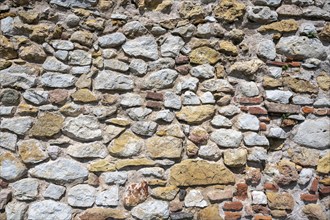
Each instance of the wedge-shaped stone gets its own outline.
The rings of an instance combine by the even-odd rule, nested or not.
[[[52,180],[57,182],[66,183],[80,180],[81,181],[87,178],[88,174],[88,171],[85,166],[84,166],[80,163],[76,161],[64,158],[59,158],[59,159],[38,165],[35,167],[29,170],[29,174],[34,177],[40,178],[48,180]]]
[[[182,139],[170,136],[161,137],[157,136],[154,136],[154,137],[147,139],[146,144],[147,150],[151,157],[152,158],[166,158],[177,159],[181,157],[181,154],[183,150],[183,143]]]
[[[202,160],[193,160],[190,159],[182,161],[182,162],[171,167],[170,172],[170,177],[169,182],[171,185],[182,186],[191,186],[204,185],[225,184],[231,184],[235,182],[235,178],[233,173],[222,164],[219,163],[209,162]]]
[[[176,113],[176,117],[180,120],[184,121],[190,124],[196,124],[201,123],[206,120],[213,117],[215,110],[214,106],[210,105],[203,105],[199,106],[186,106],[181,109],[182,110]]]

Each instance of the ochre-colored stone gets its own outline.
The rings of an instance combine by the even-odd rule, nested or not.
[[[115,165],[116,164],[112,163],[106,159],[102,159],[100,160],[94,161],[89,164],[88,166],[88,170],[91,172],[106,172],[115,171],[116,169]]]
[[[223,40],[219,42],[220,52],[223,52],[224,54],[236,56],[238,55],[238,50],[236,46],[231,42],[229,41]]]
[[[121,169],[128,167],[132,167],[147,166],[154,166],[155,164],[156,163],[152,160],[144,158],[140,158],[142,159],[124,159],[117,161],[115,165],[116,169],[120,170]]]
[[[90,219],[97,220],[117,219],[119,220],[122,219],[127,219],[129,215],[128,215],[127,211],[126,211],[122,209],[103,208],[99,207],[92,207],[94,208],[90,208],[84,211],[80,214],[78,215],[77,220],[92,220]]]
[[[18,151],[20,156],[24,163],[37,163],[42,161],[48,158],[48,155],[46,151],[46,145],[45,145],[38,141],[33,139],[29,140],[26,140],[19,142],[18,147]]]
[[[36,137],[51,137],[58,133],[62,127],[62,126],[64,119],[61,115],[47,112],[41,115],[33,126],[30,132],[32,133],[30,134]]]
[[[137,150],[142,147],[144,144],[142,139],[133,133],[129,131],[125,131],[109,145],[108,149],[111,155],[116,156],[121,156],[125,157],[130,156],[139,152],[135,152],[140,150]],[[140,147],[137,146],[139,145]],[[130,151],[132,152],[127,152]]]
[[[167,200],[173,200],[179,191],[179,190],[180,189],[175,186],[169,186],[165,187],[159,187],[152,189],[151,195],[156,198],[158,199]]]
[[[209,206],[199,211],[197,216],[197,220],[223,220],[223,219],[219,214],[219,210],[218,205],[211,205],[213,206]]]
[[[160,136],[155,136],[146,140],[146,148],[151,158],[167,158],[176,159],[180,158],[183,150],[183,143],[182,139],[170,136],[158,137]]]
[[[328,74],[324,72],[320,74],[316,79],[319,86],[322,90],[328,91],[330,88],[330,78],[329,74]]]
[[[325,220],[327,219],[327,215],[326,214],[322,209],[322,207],[318,204],[308,204],[303,207],[302,211],[308,218],[309,219]]]
[[[181,17],[188,19],[189,19],[193,22],[191,23],[198,23],[202,22],[205,16],[205,13],[203,7],[199,5],[195,5],[194,3],[190,2],[183,2],[180,8],[179,12]]]
[[[283,83],[282,79],[276,79],[269,76],[265,76],[263,79],[263,86],[266,88],[275,88],[280,87],[284,84]]]
[[[182,186],[211,185],[218,184],[231,184],[235,182],[234,174],[222,164],[209,162],[202,160],[197,160],[187,159],[189,160],[184,160],[180,163],[176,164],[170,168],[170,175],[169,182],[171,185]]]
[[[85,103],[96,102],[98,100],[97,98],[90,90],[86,89],[80,89],[78,90],[71,95],[71,96],[74,100],[75,101]]]
[[[217,19],[223,20],[230,23],[235,21],[239,19],[244,16],[245,10],[245,5],[235,0],[223,0],[215,7],[214,12],[215,15]]]
[[[258,30],[258,31],[263,32],[270,31],[274,31],[282,33],[292,32],[297,31],[299,26],[296,20],[292,19],[287,19],[289,20],[283,20],[276,22],[274,22],[270,24],[261,26]]]
[[[284,85],[287,86],[293,91],[297,93],[316,93],[318,92],[318,88],[310,83],[310,82],[305,80],[289,77],[285,77],[283,80]]]
[[[21,104],[19,105],[18,105],[17,109],[17,113],[22,116],[27,116],[27,115],[31,116],[35,116],[38,112],[38,108],[34,106],[26,104]]]
[[[330,23],[326,23],[323,28],[319,35],[319,37],[323,40],[328,41],[326,42],[330,42]]]
[[[194,49],[189,55],[190,61],[190,62],[196,64],[205,64],[207,63],[214,64],[219,61],[221,57],[220,53],[213,49],[209,47],[205,46]]]
[[[12,42],[8,41],[10,40],[5,37],[6,36],[0,35],[0,58],[7,59],[12,59],[17,58],[17,53]]]
[[[37,44],[33,44],[25,47],[21,47],[19,51],[19,57],[29,62],[36,63],[40,63],[44,62],[47,56],[42,47],[43,46],[35,45]]]
[[[124,126],[125,127],[130,125],[131,123],[128,119],[124,118],[112,118],[106,121],[112,124],[120,126]]]
[[[12,62],[5,59],[0,59],[0,70],[6,69],[7,68],[11,66],[12,64]]]
[[[330,152],[329,152],[323,156],[323,157],[319,159],[317,167],[317,172],[321,173],[326,174],[330,173]]]
[[[203,105],[199,106],[184,106],[180,111],[176,113],[176,117],[180,120],[184,121],[190,124],[196,124],[201,123],[206,120],[212,117],[213,117],[215,110],[214,106],[210,105]]]
[[[288,210],[293,210],[294,206],[295,206],[295,202],[291,194],[285,192],[283,193],[272,192],[268,192],[267,191],[266,196],[267,194],[268,204],[271,209]]]
[[[23,10],[18,12],[18,15],[23,22],[30,24],[34,23],[38,21],[39,13],[36,11],[31,10],[29,11],[25,11]]]

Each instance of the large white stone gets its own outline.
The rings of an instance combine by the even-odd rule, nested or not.
[[[136,57],[140,57],[147,58],[152,60],[156,60],[159,58],[158,51],[158,47],[156,42],[154,38],[150,36],[142,36],[126,42],[123,46],[122,44],[122,50],[123,48],[124,52],[131,56]]]
[[[103,206],[118,206],[119,202],[119,187],[115,185],[113,186],[111,186],[107,189],[103,191],[98,193],[96,196],[96,202],[95,200],[96,205]]]
[[[134,217],[141,220],[145,220],[164,219],[168,219],[169,215],[169,206],[167,202],[158,200],[150,200],[148,201],[140,204],[133,208],[131,212]]]
[[[184,201],[185,207],[198,207],[202,208],[207,206],[208,204],[207,202],[204,198],[202,194],[199,190],[191,189],[187,194]]]
[[[216,143],[218,145],[224,147],[238,147],[240,144],[243,137],[242,133],[238,131],[231,129],[218,129],[211,133],[210,139]]]
[[[51,200],[43,200],[45,201],[40,201],[32,203],[29,208],[28,213],[28,219],[31,220],[43,220],[50,219],[67,220],[71,220],[72,215],[72,211],[71,207],[66,204],[60,202],[56,202]]]
[[[90,207],[94,204],[95,200],[96,189],[93,187],[87,184],[80,184],[73,187],[68,190],[68,204],[74,207]]]

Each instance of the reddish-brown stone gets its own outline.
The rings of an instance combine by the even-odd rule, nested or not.
[[[9,184],[9,183],[1,179],[0,180],[0,187],[3,188],[7,188]]]
[[[240,106],[240,110],[246,112],[248,111],[248,106]]]
[[[54,104],[61,105],[62,105],[67,101],[68,95],[68,91],[63,89],[54,89],[56,90],[49,91],[49,101]]]
[[[260,131],[266,131],[267,129],[267,124],[263,122],[261,122],[260,121],[259,126]]]
[[[319,197],[318,195],[313,194],[309,194],[305,193],[307,194],[301,194],[300,197],[302,201],[306,202],[310,202],[312,203],[317,202],[317,201]]]
[[[301,108],[301,111],[305,114],[313,113],[314,109],[314,108],[309,106],[305,106]]]
[[[234,98],[241,104],[259,104],[263,101],[263,97],[259,96],[261,97],[248,97]]]
[[[257,115],[264,115],[268,114],[267,110],[264,108],[260,106],[250,106],[249,108],[248,106],[248,111],[250,114]]]
[[[191,68],[191,66],[187,64],[185,65],[183,65],[175,67],[175,70],[179,72],[181,74],[185,75],[189,73]]]
[[[324,185],[320,186],[319,191],[323,196],[325,196],[330,194],[330,186],[322,186]]]
[[[236,185],[237,189],[235,197],[236,198],[240,200],[245,200],[247,198],[247,194],[248,186],[246,183],[239,183]]]
[[[319,179],[318,178],[314,178],[314,179],[311,184],[311,186],[309,190],[310,193],[314,194],[318,191]]]
[[[159,101],[163,101],[163,95],[162,93],[152,92],[147,92],[146,97],[148,99],[150,99]]]
[[[256,215],[258,216],[255,216],[254,220],[272,220],[272,217],[270,216]]]
[[[146,106],[147,107],[154,109],[161,109],[162,107],[162,103],[161,102],[153,101],[147,101]]]
[[[278,191],[279,187],[275,184],[267,182],[267,183],[264,184],[264,189],[272,191]]]
[[[317,108],[319,109],[314,109],[313,113],[316,115],[322,116],[327,115],[328,111],[326,108]]]
[[[240,219],[242,214],[239,212],[225,212],[225,220],[236,220]]]
[[[215,190],[208,192],[207,197],[208,195],[209,200],[212,202],[220,202],[226,200],[231,200],[233,197],[233,191],[231,189],[227,189],[225,190]]]
[[[291,127],[297,124],[297,121],[292,119],[284,118],[286,119],[283,119],[281,123],[281,127]]]
[[[254,185],[254,186],[259,184],[261,179],[262,174],[261,173],[259,168],[252,168],[252,167],[246,170],[246,180],[249,185]]]
[[[228,202],[224,203],[223,209],[225,210],[232,211],[238,211],[242,210],[243,206],[242,202],[238,201],[233,201],[235,202]]]
[[[278,113],[299,113],[300,111],[300,106],[296,105],[288,104],[283,104],[270,102],[266,101],[265,103],[266,109],[269,111],[267,112]]]
[[[259,205],[253,205],[252,208],[255,213],[259,213],[265,215],[266,215],[270,214],[270,210],[265,206]]]
[[[142,202],[146,200],[148,196],[148,186],[146,181],[142,181],[141,183],[134,183],[130,185],[127,187],[124,195],[123,200],[125,206],[130,207],[135,206]]]
[[[175,63],[178,64],[185,64],[189,63],[189,57],[188,56],[180,55],[175,58]]]

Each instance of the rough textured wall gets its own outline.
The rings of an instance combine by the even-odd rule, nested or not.
[[[2,0],[0,4],[0,117],[0,219],[15,220],[25,219],[40,220],[170,219],[174,220],[185,219],[216,220],[223,219],[288,219],[301,220],[310,219],[329,220],[330,166],[330,101],[329,97],[330,79],[330,0],[197,0],[184,1],[172,0],[52,0],[48,1]]]

